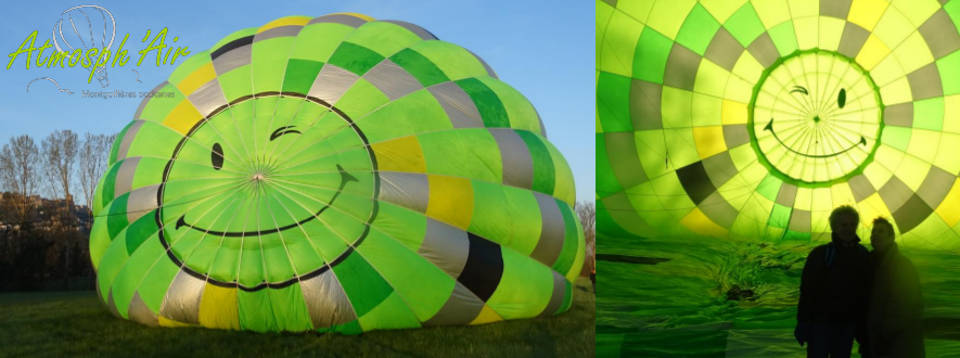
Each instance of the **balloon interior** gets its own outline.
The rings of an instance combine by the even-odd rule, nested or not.
[[[597,122],[598,180],[598,226],[602,235],[628,237],[700,236],[768,241],[821,242],[830,241],[829,214],[836,206],[851,205],[861,213],[860,237],[869,237],[869,222],[880,215],[893,221],[901,245],[920,248],[960,250],[960,158],[956,154],[960,137],[960,36],[957,29],[960,3],[929,1],[906,4],[849,0],[844,1],[732,1],[726,2],[682,1],[673,7],[662,1],[650,6],[598,3]]]
[[[828,216],[838,206],[850,205],[860,213],[859,237],[868,248],[873,218],[883,216],[894,224],[900,251],[913,262],[921,279],[925,321],[952,321],[960,317],[956,301],[960,262],[960,155],[960,0],[889,1],[885,0],[678,0],[646,1],[596,1],[596,113],[598,268],[597,351],[631,352],[632,356],[798,356],[805,350],[794,340],[800,279],[811,250],[832,240]],[[927,357],[960,356],[960,343],[946,337],[946,327],[925,326]]]

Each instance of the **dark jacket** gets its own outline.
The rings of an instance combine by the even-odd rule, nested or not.
[[[901,253],[895,245],[883,252],[874,251],[871,255],[874,269],[874,276],[872,281],[867,313],[867,324],[872,357],[924,357],[922,324],[923,304],[918,274],[912,262]]]
[[[808,256],[802,274],[797,316],[798,323],[854,322],[862,323],[864,318],[867,293],[869,281],[869,252],[858,242],[846,248],[834,237],[831,243],[816,247]]]

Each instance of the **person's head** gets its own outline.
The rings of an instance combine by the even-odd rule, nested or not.
[[[838,239],[846,243],[851,243],[856,241],[856,230],[859,223],[859,214],[853,207],[845,205],[837,208],[832,212],[829,218],[831,229],[835,234]]]
[[[870,240],[872,245],[876,251],[884,251],[893,245],[895,245],[895,235],[893,227],[889,221],[882,217],[879,217],[873,220],[873,226]]]

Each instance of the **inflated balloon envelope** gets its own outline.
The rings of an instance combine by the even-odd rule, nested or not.
[[[289,17],[231,34],[206,51],[193,54],[154,90],[161,95],[145,100],[112,146],[109,169],[97,189],[89,252],[97,272],[97,292],[115,315],[149,325],[174,326],[185,325],[261,331],[330,331],[353,333],[377,329],[480,323],[558,314],[571,307],[573,279],[580,273],[585,243],[571,206],[575,198],[572,174],[562,155],[546,140],[540,117],[523,95],[501,81],[479,57],[456,45],[440,41],[422,27],[399,21],[377,21],[359,14],[333,14],[315,18]]]

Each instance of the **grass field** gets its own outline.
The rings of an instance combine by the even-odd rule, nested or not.
[[[407,330],[377,331],[351,336],[332,334],[264,334],[191,328],[151,328],[114,317],[100,304],[94,292],[39,292],[0,294],[0,356],[68,356],[85,355],[108,356],[173,356],[182,357],[205,356],[282,356],[359,357],[500,357],[545,356],[588,357],[594,355],[594,297],[589,280],[580,277],[574,290],[574,304],[568,312],[554,317],[512,321],[476,326],[433,327]]]
[[[806,255],[816,244],[795,242],[771,243],[736,243],[726,240],[692,238],[687,240],[658,241],[654,240],[598,239],[598,253],[647,258],[647,264],[616,261],[597,261],[597,356],[653,357],[670,356],[697,357],[805,357],[805,350],[793,339],[800,276]],[[960,255],[941,252],[903,249],[904,253],[914,262],[920,274],[925,304],[925,343],[928,357],[960,357]]]

